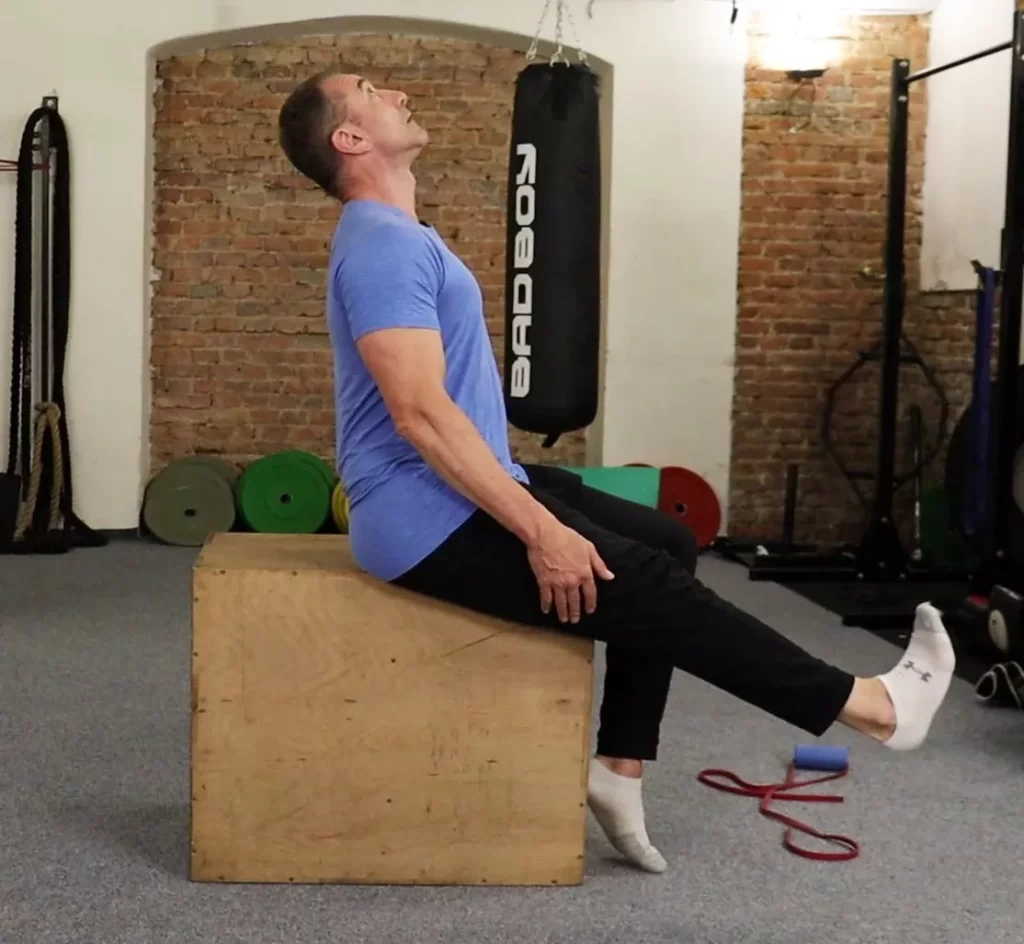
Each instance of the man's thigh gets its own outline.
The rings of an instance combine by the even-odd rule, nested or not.
[[[497,617],[524,624],[565,630],[609,643],[629,641],[637,622],[653,625],[664,622],[665,610],[680,592],[690,592],[697,585],[689,571],[666,549],[653,547],[621,533],[604,528],[554,494],[532,485],[530,491],[555,517],[593,543],[615,577],[610,581],[598,580],[598,613],[584,617],[580,624],[562,623],[553,607],[547,615],[541,610],[539,585],[530,564],[527,548],[518,538],[485,513],[478,511],[441,547],[411,571],[394,581],[396,585]]]
[[[603,530],[621,535],[653,548],[666,551],[684,564],[691,573],[695,571],[699,549],[697,539],[691,530],[679,520],[664,512],[585,485],[579,476],[566,470],[547,466],[526,465],[526,469],[534,485],[564,502]]]

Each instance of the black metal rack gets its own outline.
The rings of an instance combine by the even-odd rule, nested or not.
[[[1018,426],[1017,399],[1022,302],[1024,297],[1024,12],[1014,13],[1012,40],[952,62],[912,73],[908,59],[896,59],[892,65],[888,192],[888,224],[884,258],[885,274],[882,336],[878,358],[881,362],[880,413],[875,488],[866,527],[857,546],[825,554],[792,545],[792,495],[787,496],[787,534],[780,546],[766,545],[746,559],[734,552],[737,546],[725,541],[721,550],[749,565],[751,579],[787,583],[822,581],[894,586],[958,580],[985,588],[998,584],[1013,587],[1024,581],[1024,562],[1018,562],[1015,574],[1010,549],[1011,516],[1005,513],[1013,501],[1013,466]],[[906,288],[905,255],[910,86],[935,75],[1007,50],[1013,51],[1002,272],[998,368],[991,429],[995,447],[985,559],[980,574],[955,573],[921,566],[904,547],[894,518],[900,365],[907,360],[902,348]],[[868,608],[862,595],[844,621],[864,626]]]

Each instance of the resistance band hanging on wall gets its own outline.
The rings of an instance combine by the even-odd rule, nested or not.
[[[101,546],[107,540],[82,522],[74,512],[70,450],[64,391],[64,376],[70,312],[70,169],[66,128],[53,100],[32,112],[23,131],[18,159],[15,236],[15,263],[11,393],[8,460],[5,474],[0,474],[0,551],[19,553],[62,553],[76,546]],[[38,343],[33,331],[34,251],[37,234],[42,247],[42,261],[35,286],[42,308]],[[43,181],[42,220],[36,220],[32,211],[38,133]],[[40,365],[39,401],[33,406],[33,364]],[[50,191],[51,165],[56,162],[52,197]]]
[[[564,0],[557,0],[556,50],[549,63],[536,62],[540,34],[552,0],[547,0],[537,34],[526,56],[529,63],[516,80],[508,185],[504,394],[510,422],[519,429],[546,435],[545,448],[553,445],[562,434],[588,426],[597,417],[601,304],[601,173],[598,80],[581,50],[579,65],[567,62],[562,42],[563,21],[569,14]]]

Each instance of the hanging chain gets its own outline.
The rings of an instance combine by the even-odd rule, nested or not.
[[[564,8],[564,0],[557,0],[557,5],[555,35],[556,50],[551,60],[551,63],[561,62],[568,65],[568,62],[564,55],[563,36]]]
[[[583,49],[572,15],[570,5],[564,0],[560,0],[560,3],[565,2],[565,15],[567,16],[569,23],[575,42],[579,59],[585,65],[589,65],[586,54]]]
[[[540,37],[546,19],[550,10],[551,0],[546,0],[537,30],[525,58],[529,61],[536,59]]]
[[[566,0],[556,0],[555,52],[550,61],[554,63],[561,62],[568,65],[568,60],[565,55],[563,37],[563,25],[567,16],[576,43],[579,60],[585,64],[589,63],[582,48],[572,15]],[[531,62],[536,59],[541,35],[549,12],[552,0],[546,0],[536,33],[526,55],[526,59]]]

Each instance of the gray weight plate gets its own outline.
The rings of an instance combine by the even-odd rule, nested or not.
[[[164,543],[183,546],[201,546],[211,533],[231,531],[237,518],[233,490],[221,473],[203,463],[185,462],[170,465],[153,479],[146,490],[143,511],[143,520],[149,531]]]

